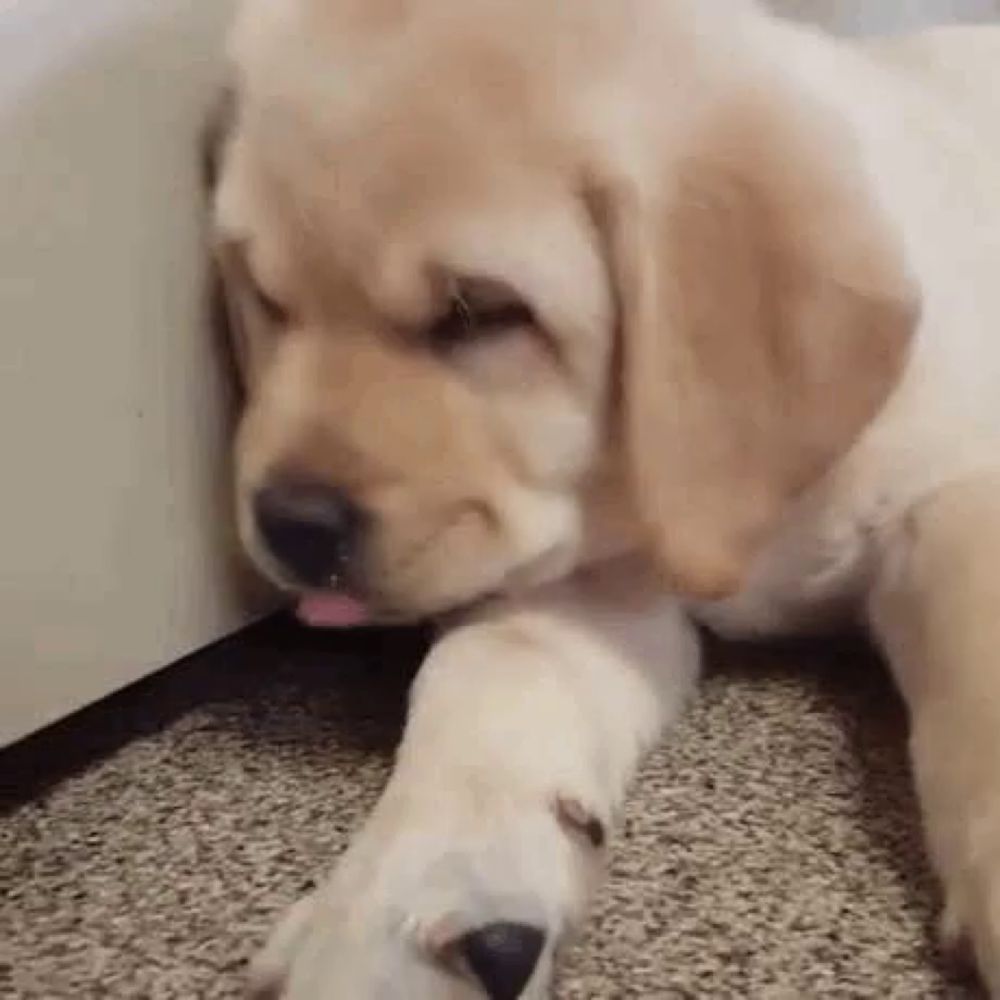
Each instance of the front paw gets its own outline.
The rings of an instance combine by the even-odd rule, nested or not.
[[[965,966],[974,964],[991,997],[1000,998],[1000,850],[988,861],[970,854],[962,864],[955,865],[944,878],[945,904],[940,927],[942,945],[948,955]]]
[[[418,803],[401,791],[388,794],[326,884],[294,906],[282,921],[250,971],[253,996],[278,1000],[483,1000],[537,1000],[547,995],[555,951],[580,918],[602,869],[605,823],[573,797],[530,800],[474,788],[457,800]]]

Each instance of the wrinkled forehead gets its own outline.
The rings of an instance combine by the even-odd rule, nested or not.
[[[217,205],[220,228],[253,244],[253,253],[274,260],[264,266],[313,274],[312,285],[330,283],[334,273],[360,286],[367,297],[404,317],[424,310],[428,286],[440,271],[476,272],[503,279],[536,299],[571,275],[575,281],[599,278],[595,254],[579,237],[586,224],[575,171],[579,157],[573,125],[584,94],[569,78],[580,76],[580,44],[564,55],[538,44],[542,33],[526,36],[508,0],[471,0],[465,5],[422,0],[251,0],[232,37],[231,52],[236,65],[239,111]]]
[[[361,297],[388,317],[404,322],[424,320],[448,275],[480,275],[506,281],[558,325],[565,307],[552,301],[553,290],[581,284],[596,286],[603,278],[584,204],[570,176],[556,160],[545,164],[502,154],[480,131],[456,129],[413,127],[412,120],[373,128],[359,137],[325,136],[313,126],[299,142],[277,153],[250,121],[238,122],[226,159],[216,202],[217,228],[224,239],[241,242],[265,285],[336,296]]]

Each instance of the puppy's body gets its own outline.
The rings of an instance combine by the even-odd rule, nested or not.
[[[406,617],[493,597],[441,639],[421,672],[395,774],[376,812],[328,886],[294,911],[258,964],[257,979],[293,1000],[543,996],[557,943],[580,918],[629,777],[643,749],[675,716],[697,676],[697,641],[674,591],[693,614],[730,635],[780,634],[851,620],[871,623],[913,713],[913,756],[933,857],[946,886],[948,935],[968,935],[990,986],[1000,996],[1000,639],[1000,28],[950,29],[857,47],[767,17],[752,4],[673,0],[451,3],[446,0],[250,1],[235,36],[240,108],[217,196],[221,256],[241,333],[250,400],[237,451],[243,535],[263,569],[328,612]]]
[[[858,54],[827,51],[824,39],[818,48],[796,31],[802,55],[794,71],[807,86],[820,88],[854,124],[879,201],[906,242],[908,263],[922,292],[922,314],[905,374],[883,409],[849,453],[802,498],[757,559],[744,591],[736,598],[695,608],[696,613],[717,629],[733,637],[776,634],[838,623],[861,613],[885,547],[896,541],[905,514],[914,504],[945,485],[996,465],[1000,454],[1000,148],[1000,27],[949,27],[863,46]]]

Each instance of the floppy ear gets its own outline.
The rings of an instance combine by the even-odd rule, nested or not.
[[[267,340],[260,317],[251,300],[250,286],[240,252],[231,245],[222,245],[215,248],[211,263],[212,318],[215,329],[228,355],[241,392],[245,394],[259,365],[260,345]]]
[[[210,326],[225,354],[230,360],[240,388],[245,389],[251,367],[251,327],[254,321],[246,302],[245,278],[242,274],[239,256],[230,245],[214,245],[208,261],[208,301]],[[220,91],[210,108],[202,130],[200,145],[202,183],[211,210],[216,199],[237,112],[235,93],[228,85]]]
[[[231,134],[236,113],[236,98],[234,90],[228,85],[221,88],[210,105],[201,131],[199,146],[202,185],[206,193],[210,196],[214,194],[220,177],[226,146]]]
[[[683,147],[684,157],[660,172],[655,185],[633,178],[606,188],[603,202],[621,311],[622,433],[637,509],[675,588],[694,597],[717,598],[737,590],[757,547],[791,501],[850,447],[897,383],[920,308],[896,239],[877,209],[852,154],[851,138],[770,101],[725,116]]]

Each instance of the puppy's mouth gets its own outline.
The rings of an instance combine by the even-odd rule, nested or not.
[[[485,593],[471,595],[460,600],[431,605],[401,604],[392,601],[387,595],[351,579],[339,577],[331,580],[326,587],[285,586],[286,590],[292,598],[295,616],[302,624],[312,628],[327,629],[345,629],[369,626],[389,626],[408,625],[467,610],[492,596]]]
[[[375,625],[395,625],[412,623],[417,620],[448,618],[465,613],[495,599],[503,593],[515,592],[541,584],[565,571],[569,558],[560,547],[555,547],[521,565],[513,568],[506,573],[499,585],[485,588],[480,592],[438,607],[421,612],[407,611],[389,606],[382,602],[342,588],[323,590],[307,590],[297,593],[295,601],[295,616],[304,625],[315,628],[352,628]]]
[[[360,598],[345,593],[316,591],[303,593],[296,598],[294,610],[296,619],[307,627],[321,629],[343,629],[370,626],[395,626],[412,624],[425,620],[447,618],[465,613],[497,596],[496,592],[488,592],[468,600],[423,613],[413,613],[382,606],[376,607]]]
[[[370,605],[362,599],[344,592],[331,590],[306,592],[297,597],[295,609],[296,617],[305,625],[318,628],[344,628],[357,627],[373,623],[376,617]]]

